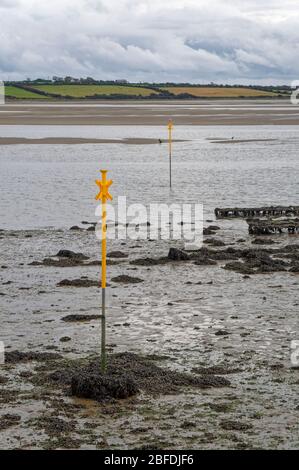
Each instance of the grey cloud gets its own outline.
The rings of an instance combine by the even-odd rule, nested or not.
[[[287,82],[299,77],[299,64],[296,60],[299,50],[299,11],[297,1],[255,0],[196,0],[175,0],[163,3],[157,0],[54,0],[50,2],[43,0],[0,0],[0,79],[7,79],[57,75],[92,76],[105,79],[126,78],[133,80],[205,82],[209,81],[230,82]]]

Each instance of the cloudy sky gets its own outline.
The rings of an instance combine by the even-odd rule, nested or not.
[[[125,78],[132,81],[159,81],[243,83],[288,83],[299,78],[299,0],[163,0],[81,0],[0,0],[0,79],[4,80],[31,77],[51,77],[55,75],[90,76],[100,79],[114,79]]]

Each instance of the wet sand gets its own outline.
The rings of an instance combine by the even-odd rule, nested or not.
[[[230,138],[230,139],[221,140],[221,139],[217,140],[211,139],[206,139],[209,140],[213,143],[222,144],[236,144],[241,143],[260,142],[273,142],[277,139],[235,139]],[[0,140],[0,145],[1,143],[1,138]]]
[[[91,224],[80,223],[78,202],[95,196],[74,191],[89,184],[93,170],[83,173],[89,162],[79,155],[83,165],[78,168],[75,156],[79,148],[62,148],[62,152],[46,166],[47,146],[40,157],[38,148],[2,147],[3,154],[13,166],[11,174],[16,175],[30,187],[30,200],[22,188],[15,199],[18,205],[24,200],[31,211],[18,213],[18,206],[10,206],[4,201],[4,224],[10,212],[24,223],[34,211],[33,204],[38,198],[43,212],[38,212],[39,229],[0,230],[0,275],[1,335],[9,360],[0,369],[0,448],[7,449],[258,449],[298,449],[298,394],[299,370],[290,364],[291,341],[298,339],[298,272],[288,270],[298,260],[298,251],[283,253],[284,265],[276,259],[274,272],[248,272],[248,267],[222,259],[204,260],[206,264],[187,261],[145,264],[139,260],[166,257],[170,247],[182,248],[181,243],[167,240],[109,240],[107,340],[109,355],[130,352],[147,359],[164,370],[187,373],[204,380],[206,374],[215,374],[225,386],[198,388],[184,386],[174,392],[157,394],[145,389],[135,396],[107,403],[68,396],[70,390],[48,380],[48,375],[84,365],[100,351],[100,247],[93,231],[85,229]],[[241,161],[245,166],[246,180],[240,179],[236,158],[218,174],[212,166],[204,170],[205,153],[202,157],[200,179],[195,160],[190,163],[197,185],[192,191],[197,199],[201,200],[199,188],[219,203],[231,204],[221,196],[227,192],[235,203],[242,203],[254,191],[261,198],[282,201],[285,195],[278,190],[287,182],[287,204],[296,203],[295,181],[297,156],[295,145],[286,148],[287,160],[279,154],[263,171],[259,170],[260,150],[254,149]],[[204,226],[217,225],[220,230],[205,236],[205,247],[223,250],[255,249],[261,254],[244,220],[215,220],[210,212]],[[69,188],[62,163],[67,150],[71,152],[69,172],[71,178],[70,207],[80,230],[68,230],[68,219],[62,204]],[[164,124],[168,113],[182,111],[164,104],[162,109],[154,107],[145,118],[151,122]],[[273,235],[273,251],[291,244],[298,245],[298,235]],[[125,113],[133,113],[131,106],[122,104],[124,115],[120,118],[116,107],[110,107],[111,118],[127,124]],[[82,253],[81,259],[56,259],[62,249]],[[56,212],[64,214],[63,225],[55,220],[51,230],[49,213]],[[114,170],[130,176],[130,170],[117,159]],[[76,122],[62,116],[60,106],[53,113],[52,123],[57,124],[55,113],[68,124]],[[235,148],[218,145],[217,151],[232,155]],[[185,120],[188,112],[203,114],[197,107],[190,111],[188,102],[182,112]],[[25,157],[34,155],[30,165],[20,165],[22,151]],[[245,138],[240,141],[251,146],[264,139]],[[269,117],[291,111],[273,110],[269,103]],[[139,176],[137,195],[147,193]],[[4,195],[9,191],[4,182],[11,182],[8,171],[3,178]],[[16,123],[30,123],[15,111]],[[139,171],[148,176],[150,171],[143,161]],[[147,113],[142,106],[135,104],[140,116]],[[221,135],[219,128],[204,137]],[[43,160],[39,173],[33,174],[33,167],[37,172],[39,159]],[[222,109],[217,119],[232,111]],[[73,119],[80,121],[79,106]],[[51,122],[35,117],[37,124]],[[93,112],[101,113],[103,108],[94,106]],[[133,156],[134,147],[129,147],[130,160]],[[241,194],[230,192],[234,185]],[[142,147],[135,151],[139,160]],[[45,185],[44,174],[49,180],[49,186]],[[212,139],[232,143],[220,137]],[[260,136],[265,137],[265,131],[260,129]],[[92,157],[92,146],[87,157]]]
[[[160,140],[152,138],[137,138],[115,139],[109,139],[75,138],[58,138],[60,137],[32,139],[28,138],[8,138],[0,138],[0,145],[8,145],[29,144],[38,145],[45,144],[43,145],[64,144],[62,145],[68,144],[72,145],[79,144],[114,144],[137,145],[141,145],[156,144],[165,143],[167,140]],[[183,142],[183,140],[173,140],[173,142]]]
[[[167,143],[167,140],[151,138],[135,138],[113,139],[76,138],[56,137],[40,138],[36,139],[30,138],[8,137],[0,137],[0,145],[23,145],[27,144],[38,145],[64,145],[68,144],[71,145],[94,144],[113,144],[136,145],[150,145]],[[273,142],[277,139],[231,139],[221,140],[208,139],[211,143],[224,144],[232,144],[262,142]],[[188,140],[173,139],[172,142],[185,142]]]
[[[165,102],[157,101],[119,102],[115,101],[81,102],[57,102],[47,103],[7,102],[5,106],[0,106],[0,125],[93,125],[164,125],[171,116],[177,125],[299,125],[298,107],[293,105],[287,100],[191,100],[189,101],[169,101]]]
[[[2,337],[6,347],[7,363],[0,367],[0,400],[2,411],[0,418],[1,448],[12,449],[217,449],[298,449],[298,369],[292,368],[290,362],[290,339],[296,338],[298,309],[298,274],[285,271],[244,276],[240,273],[223,269],[225,261],[197,266],[193,261],[172,261],[151,266],[140,264],[137,260],[168,255],[169,246],[180,247],[180,243],[154,240],[109,241],[109,252],[122,251],[127,257],[114,258],[115,263],[109,266],[109,281],[111,288],[107,321],[108,354],[133,352],[155,365],[167,370],[187,373],[207,386],[196,388],[186,385],[170,391],[157,390],[154,383],[133,397],[101,403],[83,398],[69,397],[69,385],[62,385],[65,370],[83,368],[100,350],[100,290],[95,286],[99,281],[100,268],[98,264],[99,252],[93,232],[84,229],[78,231],[66,230],[1,231],[0,235],[1,261],[0,279],[2,310]],[[231,228],[237,221],[216,220],[220,229],[212,238],[225,242],[223,249],[254,247],[245,222],[241,224],[242,232],[232,232]],[[44,258],[57,254],[61,248],[76,250],[76,265],[53,265],[40,263]],[[298,241],[297,237],[275,235],[275,249]],[[144,281],[128,284],[115,281],[125,274]],[[62,279],[82,279],[82,284],[62,285]],[[22,257],[15,256],[21,249]],[[94,283],[86,284],[88,278]]]

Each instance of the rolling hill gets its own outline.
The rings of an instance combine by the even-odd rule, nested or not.
[[[171,93],[175,95],[185,94],[186,93],[195,97],[212,98],[234,98],[247,97],[251,98],[258,97],[273,97],[277,96],[277,93],[270,92],[244,87],[215,87],[217,86],[209,87],[210,86],[204,87],[205,86],[198,87],[194,86],[194,87],[183,86],[179,87],[173,86],[168,86],[166,87],[161,87],[161,90],[166,90]]]
[[[8,99],[10,97],[18,99],[44,99],[48,97],[46,97],[28,90],[24,90],[24,89],[13,86],[5,86],[5,95]]]
[[[96,95],[111,95],[115,94],[120,95],[125,95],[142,96],[146,97],[152,94],[158,94],[158,91],[146,88],[136,86],[112,85],[44,85],[35,86],[34,88],[41,91],[62,96],[69,96],[75,98],[81,98],[90,97]]]
[[[280,96],[279,93],[269,91],[246,87],[206,86],[182,86],[168,85],[150,86],[102,84],[87,85],[83,84],[42,84],[38,85],[25,83],[20,87],[12,85],[5,86],[5,94],[7,98],[22,99],[72,99],[106,99],[135,99],[159,99],[210,98],[210,99],[217,98],[274,98]]]

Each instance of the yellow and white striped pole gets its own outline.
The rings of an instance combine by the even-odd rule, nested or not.
[[[168,122],[168,134],[169,152],[169,181],[170,189],[172,186],[172,134],[173,122],[174,121],[170,120]]]
[[[102,297],[101,334],[101,369],[103,373],[106,371],[106,367],[107,363],[106,358],[106,264],[107,232],[107,214],[106,205],[107,199],[112,200],[112,197],[109,192],[109,188],[113,182],[112,180],[106,180],[107,170],[100,170],[102,175],[102,180],[96,180],[96,184],[100,187],[100,191],[96,197],[96,200],[102,200],[102,277],[101,281],[102,293]]]

